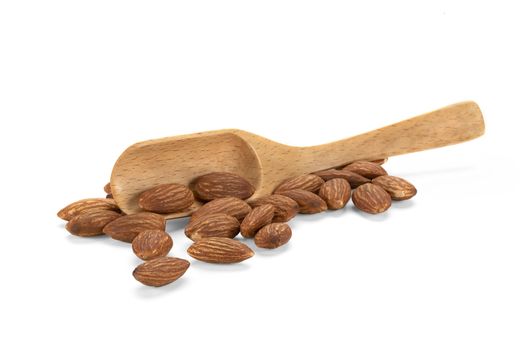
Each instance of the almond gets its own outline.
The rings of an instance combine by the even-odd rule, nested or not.
[[[273,205],[269,204],[265,204],[255,208],[245,217],[240,226],[240,230],[243,237],[248,238],[253,238],[259,229],[266,225],[271,223],[274,216],[275,209]]]
[[[383,158],[385,159],[380,159],[372,160],[371,162],[375,163],[379,165],[382,165],[388,161],[388,158]]]
[[[104,189],[103,187],[105,193],[109,195],[111,195],[112,194],[111,185],[109,181],[104,187]]]
[[[319,191],[319,195],[326,203],[328,208],[332,210],[340,209],[345,207],[350,198],[351,192],[351,187],[349,183],[344,179],[340,178],[335,178],[325,182],[321,187]]]
[[[371,183],[367,183],[359,187],[353,191],[352,196],[352,200],[355,206],[359,209],[366,212],[371,214],[375,214],[383,212],[387,210],[391,205],[391,198],[389,194],[381,187]]]
[[[253,195],[255,190],[254,186],[241,176],[232,173],[224,172],[214,172],[200,176],[193,181],[193,189],[199,199],[206,201],[208,201],[219,198],[230,197],[236,197],[242,199],[246,199]]]
[[[356,188],[363,184],[371,181],[371,180],[354,172],[346,170],[329,169],[321,171],[314,173],[316,174],[326,181],[336,178],[340,178],[344,179],[349,182],[352,188]]]
[[[135,268],[133,275],[135,279],[144,284],[144,285],[158,287],[168,284],[178,279],[186,272],[190,265],[189,261],[182,259],[171,257],[163,257],[145,262]]]
[[[158,214],[142,212],[121,217],[113,221],[104,227],[103,232],[114,239],[131,243],[135,237],[143,231],[148,230],[165,230],[165,221],[164,217]]]
[[[190,246],[187,251],[189,255],[198,260],[213,263],[234,263],[243,261],[253,256],[254,252],[246,245],[234,239],[222,237],[211,237],[209,238],[205,238],[197,241]]]
[[[58,217],[64,220],[69,221],[75,216],[81,213],[89,211],[108,210],[120,212],[120,210],[116,203],[113,199],[99,198],[90,198],[88,199],[83,199],[70,204],[62,209],[57,213]]]
[[[219,214],[204,215],[186,225],[185,232],[186,236],[194,241],[204,238],[215,237],[223,237],[234,238],[239,232],[240,225],[238,220],[234,217],[226,214],[218,213]]]
[[[286,180],[277,187],[274,191],[274,193],[278,193],[294,189],[300,189],[312,192],[317,192],[322,184],[324,183],[324,180],[318,176],[314,174],[308,174],[290,178]]]
[[[344,167],[343,170],[350,171],[354,172],[367,178],[372,179],[379,176],[387,175],[387,173],[382,166],[378,164],[373,162],[363,161],[356,161]]]
[[[281,195],[288,197],[294,200],[298,204],[299,208],[299,212],[305,214],[313,214],[322,212],[327,210],[327,205],[323,199],[314,193],[305,190],[299,189],[294,189],[282,192],[281,191]]]
[[[401,178],[387,175],[383,175],[373,179],[372,183],[377,185],[381,187],[388,192],[393,200],[406,200],[411,198],[416,195],[417,191],[414,185],[407,181]]]
[[[200,217],[207,215],[216,214],[220,213],[227,214],[233,216],[240,221],[251,211],[251,207],[244,201],[238,198],[234,197],[226,197],[213,200],[205,204],[193,213],[190,222],[194,221]]]
[[[109,223],[120,217],[121,214],[111,210],[99,210],[95,211],[85,211],[72,218],[66,225],[67,230],[74,235],[85,237],[95,236],[103,234],[103,228]]]
[[[254,208],[265,204],[269,204],[273,205],[275,210],[274,215],[273,222],[284,222],[288,221],[297,215],[299,208],[298,204],[292,199],[288,197],[278,194],[274,194],[266,196],[250,201],[250,205]]]
[[[273,223],[265,226],[259,230],[255,236],[254,241],[257,246],[261,248],[273,249],[281,246],[287,243],[291,238],[292,232],[289,226],[285,223]]]
[[[146,230],[137,235],[132,242],[132,249],[136,256],[143,260],[149,260],[166,256],[173,246],[173,242],[171,236],[163,230]]]
[[[194,200],[193,194],[188,187],[180,184],[173,183],[171,184],[165,184],[154,187],[141,193],[139,197],[138,206],[147,211],[163,214],[172,213],[182,211],[188,208],[193,204]]]

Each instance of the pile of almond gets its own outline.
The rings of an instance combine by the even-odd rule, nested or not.
[[[407,200],[417,193],[415,186],[403,179],[388,175],[379,162],[356,161],[340,169],[329,169],[288,179],[275,188],[273,194],[249,201],[255,190],[254,186],[238,175],[224,172],[213,172],[199,176],[188,185],[172,183],[160,185],[145,191],[140,195],[138,203],[144,212],[127,215],[123,214],[112,197],[109,184],[104,187],[108,197],[79,200],[58,211],[58,216],[67,221],[66,228],[73,235],[87,237],[105,234],[114,239],[131,243],[133,252],[145,262],[135,268],[132,275],[141,283],[151,286],[161,286],[173,282],[183,275],[190,266],[190,262],[184,259],[167,256],[173,245],[171,237],[166,231],[166,223],[163,215],[186,210],[197,200],[205,203],[192,214],[185,231],[186,236],[193,241],[186,252],[195,259],[211,263],[237,263],[254,256],[253,250],[236,237],[240,233],[244,239],[252,239],[258,248],[273,249],[284,245],[291,239],[292,233],[290,226],[286,223],[298,214],[312,214],[344,208],[351,197],[356,208],[370,214],[382,213],[390,207],[392,200]]]

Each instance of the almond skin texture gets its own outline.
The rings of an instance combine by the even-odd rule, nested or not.
[[[387,175],[387,173],[382,166],[378,164],[373,162],[363,161],[356,161],[344,167],[343,170],[347,171],[351,171],[367,178],[372,179],[379,176]]]
[[[313,214],[322,212],[327,210],[327,205],[325,201],[320,197],[314,193],[305,190],[299,189],[293,189],[285,192],[281,192],[282,195],[290,198],[294,200],[298,204],[299,208],[299,212],[305,214]]]
[[[143,231],[150,230],[165,230],[165,226],[166,226],[164,217],[158,214],[142,212],[142,213],[131,214],[119,218],[113,221],[104,227],[103,232],[114,239],[126,242],[131,243],[135,237]]]
[[[287,224],[283,223],[273,223],[268,225],[267,225],[260,229],[255,236],[254,241],[256,245],[261,248],[272,249],[279,247],[287,243],[291,239],[292,233],[291,229]]]
[[[345,180],[341,178],[335,178],[325,182],[321,187],[319,191],[319,196],[327,203],[328,209],[335,210],[345,207],[350,198],[351,194],[351,187],[349,183]]]
[[[149,260],[166,256],[173,246],[173,241],[169,234],[161,230],[146,230],[137,235],[132,243],[132,249],[136,256],[143,260]]]
[[[389,194],[384,189],[379,186],[370,183],[361,186],[354,190],[352,194],[352,200],[355,206],[359,209],[366,212],[371,214],[375,214],[383,212],[387,210],[391,205],[391,198]]]
[[[354,172],[342,170],[331,169],[321,171],[314,173],[316,174],[326,181],[336,178],[340,178],[344,179],[349,182],[352,188],[356,188],[362,184],[370,182],[371,180]]]
[[[240,226],[240,230],[243,237],[248,238],[253,238],[259,229],[271,223],[274,216],[275,209],[273,205],[269,204],[265,204],[255,208],[245,217]]]
[[[147,211],[163,214],[173,213],[175,212],[182,211],[188,208],[193,204],[194,200],[193,194],[187,186],[173,183],[174,184],[165,184],[154,187],[141,193],[138,202],[139,207]]]
[[[393,176],[384,175],[375,178],[372,183],[377,185],[381,187],[388,192],[393,200],[406,200],[411,198],[416,195],[417,191],[415,187],[409,182],[401,178]]]
[[[94,236],[103,234],[103,228],[108,224],[121,216],[121,214],[110,210],[100,210],[98,211],[89,211],[81,213],[74,217],[66,224],[66,228],[71,234],[84,237]]]
[[[150,286],[159,287],[170,283],[178,279],[186,272],[190,265],[189,261],[182,259],[171,257],[162,257],[148,261],[136,267],[133,273],[134,278],[145,285]]]
[[[226,197],[213,200],[205,204],[192,214],[190,222],[192,222],[203,216],[208,215],[221,213],[233,216],[240,221],[251,211],[251,207],[244,201],[238,198],[234,197]]]
[[[120,212],[120,210],[116,203],[113,199],[99,198],[92,198],[80,200],[70,204],[62,209],[57,213],[58,217],[64,220],[68,221],[79,214],[85,212],[90,211],[109,210],[117,212]]]
[[[299,208],[298,204],[292,199],[288,197],[278,194],[274,194],[263,197],[257,199],[250,202],[250,205],[254,208],[258,207],[265,204],[269,204],[273,205],[275,210],[274,215],[273,222],[284,222],[288,221],[297,215]]]
[[[225,214],[220,213],[218,214],[205,215],[191,222],[186,226],[185,231],[186,236],[194,241],[205,238],[214,237],[221,237],[234,238],[239,232],[240,226],[239,222],[235,217]]]
[[[205,238],[197,241],[190,246],[187,251],[189,255],[198,260],[211,263],[238,263],[251,257],[255,254],[248,246],[234,239],[222,237],[213,237],[209,238]]]
[[[199,199],[206,201],[208,201],[219,198],[230,197],[234,197],[242,199],[246,199],[253,195],[255,188],[247,180],[240,176],[232,173],[222,172],[215,172],[203,175],[195,179],[192,184],[193,185],[193,189]]]
[[[275,194],[279,193],[294,189],[300,189],[316,193],[324,182],[322,178],[314,174],[307,174],[287,179],[277,187],[274,191]]]

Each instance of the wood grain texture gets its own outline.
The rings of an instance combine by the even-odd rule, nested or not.
[[[113,195],[120,208],[126,213],[134,213],[140,211],[137,202],[138,196],[142,191],[163,183],[177,183],[188,184],[196,177],[213,171],[230,172],[241,175],[256,187],[252,200],[269,194],[283,181],[288,178],[321,170],[341,166],[357,160],[373,160],[450,145],[470,140],[480,136],[484,133],[484,121],[479,107],[473,102],[462,102],[370,132],[336,142],[310,147],[296,147],[284,145],[245,131],[232,129],[207,132],[165,138],[138,143],[128,148],[119,158],[114,166],[111,178],[111,187]],[[189,208],[181,212],[165,215],[169,218],[188,216],[202,204],[197,202]]]

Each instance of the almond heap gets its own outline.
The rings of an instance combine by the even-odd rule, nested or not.
[[[417,192],[416,188],[406,180],[388,174],[381,165],[385,161],[356,161],[341,168],[323,170],[286,179],[274,189],[273,194],[249,200],[255,192],[255,186],[237,174],[225,172],[212,172],[198,176],[188,184],[168,183],[145,189],[138,197],[138,205],[144,212],[126,215],[122,213],[112,198],[112,189],[109,183],[103,188],[108,198],[89,198],[72,203],[59,211],[57,215],[67,221],[66,228],[73,235],[87,237],[105,234],[114,239],[130,243],[136,256],[146,261],[135,268],[133,275],[138,281],[148,286],[163,286],[180,278],[191,265],[187,260],[167,256],[173,245],[173,240],[167,232],[165,218],[161,214],[183,213],[193,212],[184,232],[193,242],[186,251],[190,256],[203,262],[223,264],[238,263],[254,256],[254,251],[235,237],[240,233],[244,239],[252,239],[256,247],[264,249],[275,249],[288,243],[293,233],[288,222],[298,214],[312,214],[344,208],[351,198],[355,208],[370,214],[382,213],[390,208],[392,200],[398,201],[412,198]],[[195,198],[204,203],[197,210],[193,210]]]

